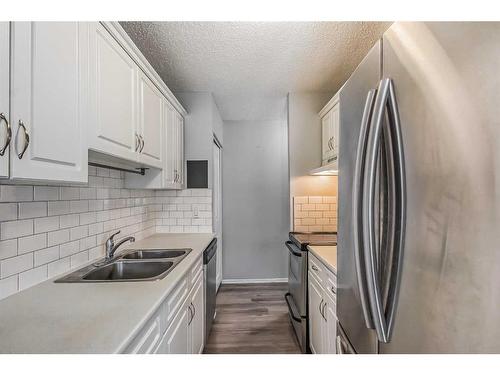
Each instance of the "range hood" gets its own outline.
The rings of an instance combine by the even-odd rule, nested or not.
[[[334,162],[321,166],[321,167],[310,170],[309,173],[310,175],[319,176],[334,176],[338,175],[338,163],[336,159]]]

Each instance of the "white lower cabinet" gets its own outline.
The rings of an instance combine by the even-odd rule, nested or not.
[[[170,294],[131,342],[125,349],[123,353],[138,354],[197,354],[202,353],[204,346],[204,276],[201,256],[183,278],[179,281]]]
[[[336,276],[329,270],[311,253],[309,253],[308,290],[309,328],[309,341],[312,354],[336,354],[336,331],[337,327],[336,304]]]

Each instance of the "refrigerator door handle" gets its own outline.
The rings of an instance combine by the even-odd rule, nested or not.
[[[376,89],[372,89],[367,93],[360,130],[357,148],[353,182],[353,209],[352,216],[353,218],[354,248],[357,282],[366,327],[370,329],[374,328],[373,320],[370,309],[367,292],[367,285],[365,268],[364,263],[364,258],[362,254],[363,244],[362,232],[359,230],[363,227],[362,218],[362,212],[363,176],[365,164],[366,145],[370,119],[372,114],[374,101],[376,93]]]
[[[364,171],[363,216],[367,220],[367,225],[363,227],[363,240],[368,251],[364,253],[369,298],[373,320],[379,342],[389,343],[393,329],[401,276],[405,229],[406,205],[406,195],[403,148],[398,110],[393,84],[389,77],[380,81],[374,108],[367,145],[367,166]],[[394,214],[392,218],[389,243],[393,248],[392,265],[389,277],[389,288],[386,307],[384,307],[380,280],[377,270],[376,247],[377,239],[375,225],[375,214],[377,159],[380,147],[383,121],[387,111],[387,121],[385,125],[389,127],[388,132],[390,155],[394,173],[391,173],[394,190],[391,195]]]
[[[390,129],[393,154],[395,198],[394,204],[395,218],[394,236],[392,241],[393,249],[393,255],[388,296],[386,310],[387,337],[389,341],[393,331],[395,318],[398,302],[403,264],[404,247],[404,243],[406,227],[406,183],[404,153],[400,119],[396,97],[393,83],[391,79],[387,78],[389,88],[388,113],[388,117],[390,121]]]

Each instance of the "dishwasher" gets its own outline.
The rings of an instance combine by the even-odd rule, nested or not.
[[[215,237],[204,251],[203,256],[203,263],[205,283],[204,293],[205,301],[205,343],[208,339],[208,338],[216,312],[216,263],[217,241]]]

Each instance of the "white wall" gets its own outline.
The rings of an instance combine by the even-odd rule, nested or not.
[[[324,196],[337,195],[337,176],[310,176],[308,171],[321,165],[321,120],[318,113],[331,98],[334,93],[289,93],[288,98],[288,125],[289,155],[290,181],[290,196],[291,200],[295,196]]]

